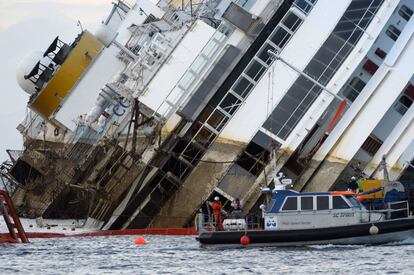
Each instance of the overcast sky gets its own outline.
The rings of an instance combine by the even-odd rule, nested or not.
[[[98,25],[107,15],[111,8],[111,0],[46,0],[42,1],[36,0],[0,0],[0,76],[1,86],[0,93],[1,97],[0,102],[0,162],[8,159],[5,149],[22,149],[22,138],[16,127],[23,119],[25,115],[28,96],[17,84],[15,76],[16,67],[24,56],[35,50],[44,51],[58,34],[64,42],[71,42],[79,31],[79,27],[76,26],[78,20],[82,21],[83,28],[94,31]]]

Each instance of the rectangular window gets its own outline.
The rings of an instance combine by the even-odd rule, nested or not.
[[[412,100],[414,100],[414,87],[410,82],[405,89],[404,92],[404,94]]]
[[[313,196],[309,196],[311,197],[301,197],[301,208],[302,212],[304,210],[313,210]]]
[[[264,165],[260,160],[249,154],[245,152],[240,156],[240,157],[238,161],[237,162],[238,165],[243,168],[250,173],[255,176],[258,177],[259,175],[262,171],[264,167]]]
[[[243,102],[240,100],[235,96],[230,93],[228,93],[224,99],[220,104],[220,107],[226,112],[232,116],[241,104]]]
[[[233,87],[233,91],[242,97],[245,98],[252,89],[254,86],[251,82],[244,77],[241,76],[237,82]]]
[[[208,147],[215,138],[215,134],[213,133],[208,129],[204,127],[199,131],[199,132],[194,138],[198,143],[206,147]]]
[[[368,59],[363,66],[363,69],[372,75],[374,75],[377,70],[378,70],[379,66],[370,60]]]
[[[304,12],[306,14],[308,14],[312,8],[314,3],[315,3],[315,0],[295,0],[294,5]]]
[[[381,146],[383,142],[375,136],[371,134],[365,141],[361,147],[363,150],[372,156],[374,156]]]
[[[279,26],[270,39],[272,42],[280,48],[282,49],[284,47],[291,35],[283,28]]]
[[[347,209],[351,207],[346,203],[346,202],[341,196],[333,196],[332,199],[333,199],[332,201],[333,205],[333,209]]]
[[[317,196],[317,210],[329,210],[329,196]]]
[[[266,70],[266,68],[258,62],[254,60],[253,60],[245,72],[246,74],[247,75],[255,81],[257,82],[264,73]]]
[[[405,95],[404,95],[400,97],[395,106],[396,111],[400,113],[402,115],[404,115],[411,106],[413,102],[412,99],[411,99]]]
[[[272,59],[269,53],[267,52],[270,50],[274,52],[275,52],[275,48],[269,44],[267,42],[263,47],[262,45],[262,50],[260,52],[257,56],[264,62],[269,65],[272,61]]]
[[[382,59],[384,59],[386,56],[387,55],[386,52],[385,52],[379,48],[377,48],[375,52],[376,55]]]
[[[406,6],[404,5],[399,9],[398,14],[408,22],[411,17],[413,13],[413,11]]]
[[[386,31],[386,33],[392,40],[396,41],[401,33],[401,31],[393,25],[390,25]]]
[[[301,19],[296,15],[294,13],[290,12],[287,16],[284,17],[283,24],[289,29],[293,32],[295,32],[302,22],[303,20]]]
[[[352,101],[354,101],[365,86],[367,84],[358,77],[354,77],[351,81],[345,88],[342,93],[345,97]]]
[[[221,131],[225,124],[228,120],[229,118],[223,114],[223,113],[216,109],[212,115],[210,117],[207,122],[208,124],[218,131]]]
[[[293,210],[293,211],[297,210],[297,197],[287,197],[284,204],[282,208],[283,211],[289,210]]]

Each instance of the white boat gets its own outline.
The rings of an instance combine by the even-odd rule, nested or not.
[[[298,192],[278,187],[275,191],[267,188],[263,191],[270,199],[266,206],[267,210],[264,214],[264,227],[256,229],[251,229],[248,222],[238,222],[238,226],[234,226],[235,220],[223,222],[224,227],[221,231],[202,229],[197,238],[201,245],[240,246],[244,245],[267,246],[292,246],[322,244],[339,244],[344,245],[353,244],[376,244],[400,241],[414,237],[414,220],[407,201],[394,201],[386,202],[386,208],[369,211],[356,197],[352,192]]]

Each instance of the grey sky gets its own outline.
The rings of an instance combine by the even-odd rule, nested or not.
[[[83,27],[93,31],[99,23],[108,13],[111,7],[111,0],[47,0],[43,1],[29,0],[0,0],[0,69],[1,93],[0,106],[0,162],[8,158],[5,149],[22,149],[22,137],[15,127],[24,119],[28,95],[20,89],[16,82],[15,75],[16,68],[22,58],[31,52],[37,50],[44,51],[57,34],[66,42],[71,42],[79,31],[79,27],[76,26],[77,20],[81,20]]]

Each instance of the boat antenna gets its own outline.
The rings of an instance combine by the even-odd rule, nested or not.
[[[382,159],[380,163],[381,169],[383,169],[383,177],[385,182],[388,183],[390,182],[389,174],[388,172],[386,160],[386,155],[383,155]]]
[[[84,31],[80,20],[77,20],[77,26],[80,27],[81,31],[82,34],[83,32]]]

